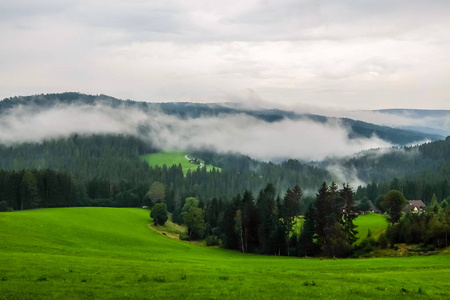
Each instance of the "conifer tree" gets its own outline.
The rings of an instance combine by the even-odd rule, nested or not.
[[[317,247],[314,241],[316,229],[316,213],[315,209],[314,204],[310,204],[308,209],[304,216],[304,221],[299,239],[299,250],[298,252],[300,256],[313,256],[318,254]]]
[[[20,187],[20,210],[35,208],[39,207],[40,199],[35,176],[33,174],[31,171],[24,171],[21,182]]]
[[[354,200],[352,187],[351,189],[347,183],[339,192],[339,196],[343,203],[342,217],[341,220],[344,232],[348,245],[351,245],[358,240],[357,235],[357,227],[353,222],[357,217],[357,208]]]
[[[269,183],[264,189],[260,191],[257,201],[257,205],[260,215],[259,238],[261,246],[261,250],[265,253],[271,253],[270,237],[272,229],[275,228],[275,210],[276,206],[275,199],[275,190],[272,184]]]

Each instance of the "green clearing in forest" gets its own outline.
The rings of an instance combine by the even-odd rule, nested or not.
[[[393,299],[450,298],[450,254],[396,258],[352,259],[311,259],[252,255],[216,248],[202,247],[167,237],[149,227],[150,219],[148,210],[132,208],[59,208],[0,213],[0,299],[212,299],[258,299],[331,298],[363,299],[372,298]]]
[[[388,225],[388,224],[384,215],[373,213],[368,213],[370,214],[362,215],[358,216],[355,221],[354,224],[358,226],[356,229],[358,232],[357,236],[359,237],[358,243],[367,236],[369,228],[371,232],[373,238],[378,238],[381,233],[385,231]]]
[[[357,237],[360,239],[356,242],[358,243],[360,242],[367,236],[369,228],[374,238],[380,237],[378,236],[387,229],[388,224],[384,215],[374,213],[370,213],[365,215],[360,215],[355,219],[354,224],[358,226],[356,229],[358,232]],[[294,225],[293,231],[298,234],[300,234],[304,221],[303,217],[299,217]]]
[[[143,155],[141,156],[141,160],[147,162],[151,167],[167,165],[165,166],[169,167],[181,164],[184,174],[186,174],[189,169],[192,171],[196,170],[200,166],[197,164],[190,163],[188,159],[185,158],[186,154],[190,159],[194,158],[193,156],[183,152],[157,152],[159,153],[154,153]],[[211,171],[214,167],[211,165],[206,165],[207,171]],[[219,170],[221,169],[216,167],[215,169]]]

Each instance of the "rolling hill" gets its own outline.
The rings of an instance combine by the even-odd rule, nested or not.
[[[384,258],[357,260],[346,259],[334,260],[305,259],[251,255],[215,248],[200,247],[166,237],[149,228],[149,211],[141,209],[93,208],[66,208],[33,210],[0,214],[0,299],[144,299],[153,298],[178,299],[182,298],[197,299],[246,299],[250,298],[269,299],[282,295],[287,298],[389,298],[406,297],[445,298],[449,296],[450,284],[447,280],[450,270],[450,261],[447,254],[398,258]]]

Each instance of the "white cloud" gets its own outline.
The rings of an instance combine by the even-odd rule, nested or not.
[[[297,158],[303,160],[320,160],[330,156],[350,155],[365,149],[391,146],[377,137],[368,138],[348,139],[348,129],[335,122],[331,122],[323,124],[304,120],[300,121],[284,120],[279,122],[269,123],[247,115],[220,115],[216,117],[207,117],[183,120],[175,116],[166,115],[156,111],[145,113],[139,110],[124,108],[114,109],[110,107],[101,105],[91,106],[73,106],[57,106],[51,109],[41,110],[35,107],[18,107],[11,110],[7,115],[3,115],[0,121],[0,143],[9,143],[31,141],[38,141],[65,136],[75,133],[82,134],[105,133],[124,133],[137,135],[150,140],[157,146],[163,149],[180,150],[209,148],[223,153],[230,152],[241,153],[262,160],[277,160],[289,158]]]

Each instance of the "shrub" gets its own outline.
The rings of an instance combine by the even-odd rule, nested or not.
[[[153,207],[150,214],[150,217],[153,218],[155,226],[156,225],[164,225],[165,223],[168,219],[167,207],[165,203],[158,203],[153,206]]]
[[[211,235],[206,238],[206,245],[209,246],[216,246],[220,245],[220,239],[215,235]]]
[[[187,232],[181,232],[179,236],[180,240],[189,241],[190,239],[190,237]]]

